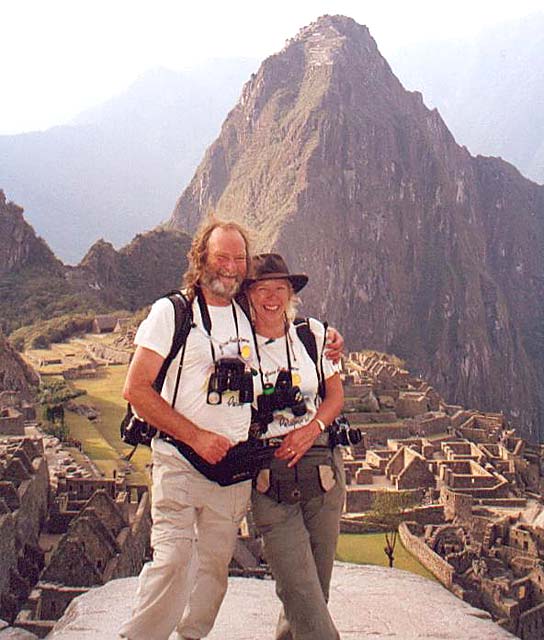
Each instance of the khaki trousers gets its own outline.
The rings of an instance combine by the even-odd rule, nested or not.
[[[233,553],[240,521],[246,513],[251,489],[249,481],[225,487],[208,480],[174,452],[170,455],[153,450],[152,528],[151,539],[154,560],[144,566],[140,576],[132,618],[120,629],[120,635],[131,640],[167,640],[176,627],[180,637],[204,638],[212,628],[227,588],[229,563]]]
[[[326,493],[306,501],[294,504],[280,503],[254,490],[252,494],[252,508],[254,520],[263,537],[265,555],[276,581],[276,591],[283,605],[276,632],[276,640],[336,640],[340,638],[327,607],[330,582],[339,531],[339,520],[345,498],[345,478],[340,451],[336,448],[334,458],[336,485]]]

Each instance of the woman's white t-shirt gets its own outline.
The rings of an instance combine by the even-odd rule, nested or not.
[[[303,426],[311,421],[315,415],[320,401],[318,394],[318,378],[316,366],[303,343],[298,336],[295,325],[291,324],[287,334],[288,347],[290,351],[292,377],[293,385],[299,386],[306,403],[307,411],[303,416],[296,417],[289,408],[274,411],[274,419],[269,425],[263,438],[282,436],[296,428]],[[279,371],[288,369],[288,365],[285,336],[274,339],[270,339],[257,334],[257,341],[261,362],[264,383],[270,383],[275,384]],[[316,338],[317,352],[323,364],[323,372],[326,379],[339,372],[339,368],[322,355],[325,329],[322,323],[314,319],[309,319],[310,327]],[[261,385],[259,376],[257,393],[261,393]]]

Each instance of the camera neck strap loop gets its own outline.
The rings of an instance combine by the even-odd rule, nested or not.
[[[258,364],[262,388],[263,390],[265,387],[264,376],[263,372],[261,356],[256,332],[255,327],[253,321],[251,325],[255,346],[256,353]],[[287,362],[287,368],[291,377],[292,377],[292,369],[290,352],[289,345],[289,324],[286,318],[284,324],[284,333],[286,350]]]
[[[206,301],[200,287],[196,287],[196,295],[204,328],[209,337],[212,359],[215,364],[216,361],[216,356],[211,333],[212,325],[211,319]],[[231,301],[231,308],[233,316],[236,333],[236,341],[238,354],[241,358],[240,340],[238,319],[234,301]]]

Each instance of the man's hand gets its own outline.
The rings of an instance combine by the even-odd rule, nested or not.
[[[216,434],[200,428],[196,428],[195,436],[188,444],[207,462],[211,464],[216,464],[222,460],[233,445],[231,441],[222,435]]]
[[[321,432],[319,425],[314,419],[311,422],[290,432],[283,438],[282,443],[275,453],[276,457],[283,460],[289,460],[288,466],[291,467],[295,465],[312,446]]]
[[[334,363],[337,364],[342,356],[344,347],[344,340],[342,335],[334,327],[329,327],[327,330],[327,339],[325,347],[325,356]]]

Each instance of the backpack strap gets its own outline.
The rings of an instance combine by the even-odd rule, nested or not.
[[[182,346],[184,346],[193,323],[192,306],[190,301],[185,294],[177,290],[169,292],[165,297],[169,299],[174,308],[175,326],[174,333],[170,350],[162,365],[153,385],[156,390],[160,393],[168,370],[171,364],[178,354]]]
[[[318,380],[318,394],[322,400],[325,398],[325,380],[322,361],[322,357],[319,357],[316,337],[310,326],[309,318],[295,318],[294,323],[298,337],[304,345],[316,368]],[[324,326],[325,330],[323,348],[326,340],[327,323],[325,321]]]
[[[235,301],[239,306],[242,310],[250,322],[251,324],[251,316],[249,300],[245,291],[237,293],[235,297]]]

